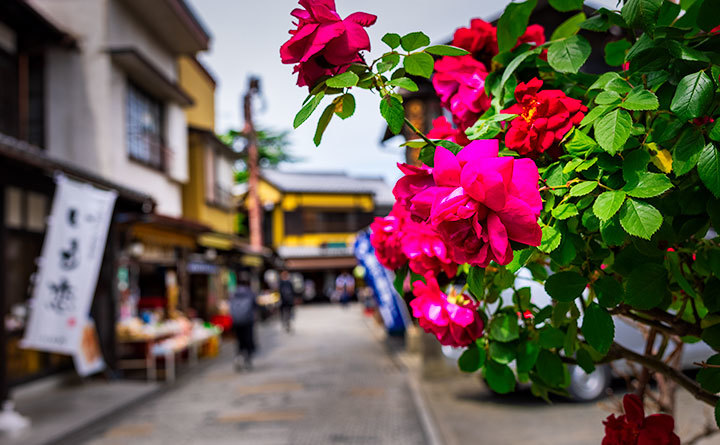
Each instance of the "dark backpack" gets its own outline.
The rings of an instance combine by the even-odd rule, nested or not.
[[[255,297],[251,290],[247,287],[240,287],[235,292],[232,299],[230,301],[230,312],[234,324],[248,324],[254,321],[254,317]]]

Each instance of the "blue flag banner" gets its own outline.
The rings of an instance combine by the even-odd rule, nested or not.
[[[370,235],[368,230],[358,233],[354,248],[354,253],[360,265],[366,269],[365,281],[373,290],[380,314],[389,333],[396,334],[403,333],[410,322],[409,316],[404,302],[393,286],[390,272],[380,264],[375,255],[374,249],[370,242]]]

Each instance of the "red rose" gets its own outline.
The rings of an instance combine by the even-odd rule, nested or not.
[[[470,28],[458,28],[455,32],[452,45],[462,48],[470,52],[477,60],[487,61],[497,54],[498,50],[496,28],[492,25],[479,18],[471,19]]]
[[[680,445],[680,439],[674,432],[674,418],[666,414],[655,414],[645,417],[642,401],[636,394],[626,394],[623,399],[623,403],[625,414],[617,417],[612,413],[603,423],[605,427],[605,436],[602,441],[602,445]]]
[[[506,146],[522,155],[536,155],[544,152],[552,148],[557,148],[558,144],[570,129],[581,122],[587,109],[579,100],[568,97],[560,90],[539,90],[543,82],[535,77],[527,83],[520,83],[515,90],[516,104],[501,112],[520,115],[512,120],[508,131],[505,137]]]
[[[444,139],[458,144],[464,146],[469,144],[470,142],[462,128],[454,128],[452,125],[443,115],[433,120],[433,128],[427,133],[427,137],[431,139]]]
[[[287,64],[296,64],[294,72],[299,72],[298,85],[312,88],[322,76],[333,75],[346,71],[351,63],[364,61],[358,51],[371,49],[369,38],[364,28],[374,24],[377,16],[360,12],[353,13],[343,20],[336,12],[334,0],[300,0],[299,4],[306,9],[297,8],[290,14],[298,19],[295,30],[290,30],[291,38],[280,49],[281,61]]]

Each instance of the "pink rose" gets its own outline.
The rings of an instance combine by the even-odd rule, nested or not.
[[[423,276],[437,276],[442,270],[446,273],[448,277],[454,277],[457,270],[458,265],[451,260],[444,241],[442,237],[432,227],[427,224],[409,221],[403,226],[404,235],[402,241],[402,250],[409,261],[409,266],[412,271]]]
[[[370,40],[364,28],[374,24],[377,16],[360,12],[354,13],[342,20],[336,11],[334,0],[299,0],[299,4],[305,9],[298,8],[292,11],[291,15],[297,18],[296,29],[290,30],[291,38],[280,49],[281,61],[286,64],[297,64],[293,71],[299,73],[297,85],[312,88],[322,76],[338,74],[345,71],[351,63],[364,61],[358,52],[370,49]]]
[[[401,205],[409,211],[413,219],[420,221],[427,219],[429,217],[431,202],[423,202],[419,200],[415,201],[415,197],[421,192],[429,188],[434,185],[434,180],[432,174],[432,169],[424,165],[416,166],[398,163],[398,167],[405,175],[397,181],[393,189],[393,193],[395,197],[397,205]]]
[[[396,204],[388,216],[383,218],[377,217],[370,226],[371,232],[370,239],[371,243],[375,249],[375,254],[379,262],[388,269],[396,269],[404,265],[408,260],[402,249],[403,226],[408,217],[407,212],[403,207]]]
[[[441,291],[434,277],[426,277],[427,284],[417,281],[413,283],[413,292],[416,297],[410,303],[412,310],[413,316],[417,318],[420,326],[427,332],[434,334],[441,344],[458,347],[468,346],[478,338],[482,336],[483,328],[483,322],[477,311],[478,304],[470,297],[466,295],[453,293],[447,295]]]
[[[470,55],[455,57],[446,56],[435,62],[435,72],[432,82],[436,92],[441,100],[441,104],[451,112],[455,123],[459,128],[464,129],[472,126],[480,115],[490,107],[491,100],[485,93],[484,86],[487,70],[484,64],[476,60]]]
[[[451,251],[451,257],[457,264],[468,263],[485,268],[492,260],[502,265],[508,264],[513,257],[510,241],[535,246],[540,244],[542,233],[537,221],[542,205],[538,187],[539,173],[533,160],[508,157],[498,157],[498,140],[477,140],[462,149],[456,156],[443,147],[436,147],[433,172],[435,185],[419,193],[412,201],[431,201],[430,222],[444,238]]]

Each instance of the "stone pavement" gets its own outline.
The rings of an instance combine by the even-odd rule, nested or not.
[[[260,326],[257,332],[260,349],[252,372],[234,372],[231,355],[227,353],[176,388],[146,402],[101,428],[86,443],[96,445],[135,444],[261,444],[394,444],[425,444],[426,440],[404,372],[393,362],[380,342],[373,336],[359,307],[342,308],[335,306],[302,306],[297,310],[293,334],[282,333],[277,322]]]

